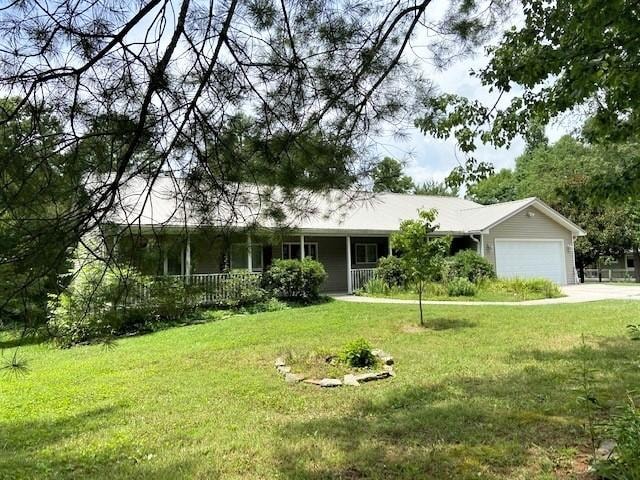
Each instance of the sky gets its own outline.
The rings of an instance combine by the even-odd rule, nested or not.
[[[442,180],[460,163],[464,163],[465,157],[457,148],[454,139],[443,140],[426,136],[413,127],[408,127],[406,138],[398,139],[391,136],[379,137],[377,150],[381,156],[390,156],[406,162],[406,171],[417,183],[431,179]],[[479,79],[469,75],[470,70],[479,70],[487,64],[488,59],[482,52],[472,57],[467,57],[441,71],[436,70],[432,65],[424,62],[423,69],[425,76],[433,81],[439,92],[458,94],[474,100],[478,100],[485,104],[493,104],[496,100],[496,93],[489,93],[488,88],[481,85]],[[516,159],[524,150],[524,140],[518,137],[509,148],[496,149],[490,146],[480,145],[474,155],[477,160],[492,163],[497,171],[503,168],[513,168]],[[546,130],[547,137],[553,142],[570,131],[568,127],[560,121],[548,126]],[[506,95],[502,98],[507,101],[521,91],[514,87],[510,96]],[[445,7],[449,2],[441,2],[440,7]],[[516,17],[512,24],[520,23]],[[443,13],[436,11],[436,17]],[[503,27],[508,28],[511,23]],[[419,41],[415,43],[427,43]]]
[[[415,128],[410,127],[406,138],[398,139],[391,137],[385,137],[381,139],[379,149],[381,153],[407,162],[406,171],[415,181],[420,182],[430,179],[443,180],[454,167],[463,162],[465,157],[456,147],[456,143],[454,139],[443,140],[424,135]],[[434,81],[441,93],[455,93],[475,100],[479,100],[486,104],[492,104],[495,98],[487,89],[481,85],[478,79],[469,75],[469,70],[481,68],[486,61],[481,55],[474,58],[468,58],[443,71],[429,73],[429,77]],[[487,161],[493,164],[496,170],[514,165],[515,158],[524,151],[524,143],[521,138],[517,138],[509,149],[496,149],[490,146],[480,145],[474,156],[479,160]]]

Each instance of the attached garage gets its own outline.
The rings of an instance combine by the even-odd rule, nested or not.
[[[576,283],[576,276],[574,258],[574,241],[577,236],[585,234],[582,230],[537,199],[529,199],[524,201],[512,202],[489,207],[498,218],[483,231],[487,232],[483,235],[484,255],[495,266],[498,277],[507,278],[545,278],[561,285]]]
[[[564,239],[495,239],[495,263],[497,275],[502,278],[545,278],[562,285],[567,283]]]

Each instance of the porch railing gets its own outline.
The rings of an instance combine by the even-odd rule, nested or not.
[[[208,274],[174,275],[160,276],[156,277],[156,281],[179,281],[194,287],[201,295],[201,303],[206,304],[215,304],[230,300],[236,299],[241,292],[245,291],[249,287],[259,287],[261,279],[261,273],[250,273],[224,273]],[[144,292],[147,296],[149,292]]]
[[[600,281],[605,282],[628,281],[633,281],[634,277],[634,273],[633,270],[625,269],[609,269],[605,268],[601,269],[591,268],[584,269],[585,277],[585,282],[596,282]]]
[[[371,280],[375,278],[377,269],[375,268],[365,268],[361,269],[351,269],[351,283],[353,292],[354,292],[362,288]]]

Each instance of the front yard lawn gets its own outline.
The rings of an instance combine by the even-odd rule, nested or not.
[[[0,375],[0,478],[401,478],[572,478],[585,469],[587,437],[579,401],[578,373],[583,357],[596,372],[595,393],[606,411],[624,402],[626,391],[638,388],[640,343],[627,339],[624,326],[638,321],[640,302],[613,302],[527,307],[445,305],[425,308],[432,329],[417,329],[417,307],[409,305],[357,304],[337,301],[318,306],[230,318],[217,322],[171,329],[147,335],[119,340],[113,349],[97,345],[60,350],[46,344],[24,346],[18,353],[30,361],[27,375]],[[336,349],[359,336],[396,357],[396,378],[355,387],[324,389],[309,385],[287,385],[272,366],[279,351]],[[12,340],[5,334],[0,344],[10,347]],[[583,332],[589,349],[580,350]],[[5,361],[14,351],[4,350]]]

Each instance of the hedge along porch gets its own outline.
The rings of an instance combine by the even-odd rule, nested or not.
[[[183,229],[152,231],[140,231],[136,233],[125,231],[113,236],[109,243],[115,246],[115,255],[120,261],[132,264],[145,275],[182,277],[185,281],[195,284],[215,283],[217,276],[229,276],[240,270],[259,274],[271,264],[274,259],[296,259],[311,258],[322,263],[327,273],[327,278],[321,290],[326,293],[351,293],[362,286],[372,277],[379,258],[387,255],[391,252],[389,235],[364,236],[360,235],[309,235],[294,233],[283,235],[267,232],[226,232],[212,229],[200,228],[187,231]]]

